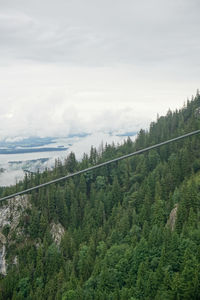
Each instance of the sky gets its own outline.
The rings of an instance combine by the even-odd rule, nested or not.
[[[157,114],[162,115],[169,109],[181,108],[184,102],[194,94],[199,87],[200,69],[200,20],[199,16],[200,6],[200,0],[64,0],[0,0],[0,139],[33,136],[66,136],[73,133],[86,132],[119,132],[136,131],[142,128],[147,129],[151,121],[155,121]]]

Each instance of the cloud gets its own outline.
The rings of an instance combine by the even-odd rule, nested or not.
[[[147,74],[139,69],[122,66],[115,68],[97,68],[69,67],[67,68],[53,65],[31,64],[25,64],[21,63],[8,67],[4,67],[3,75],[0,77],[5,83],[2,87],[0,93],[0,120],[1,124],[0,131],[0,137],[3,138],[9,136],[28,136],[32,135],[47,136],[65,136],[68,134],[78,132],[105,132],[123,130],[137,131],[142,127],[148,127],[149,122],[156,118],[156,113],[165,114],[169,107],[174,108],[182,106],[184,100],[196,90],[195,82],[187,83],[183,89],[182,81],[173,80],[173,83],[169,79],[159,82],[157,78],[149,78]]]
[[[140,127],[147,127],[150,121],[156,118],[157,111],[160,115],[166,112],[169,107],[173,108],[180,107],[187,98],[195,92],[199,84],[200,68],[199,61],[200,39],[200,20],[198,14],[200,6],[199,1],[145,0],[140,1],[132,0],[101,0],[76,0],[70,1],[60,0],[56,1],[50,0],[27,0],[4,1],[0,0],[1,11],[0,16],[0,64],[1,68],[0,77],[1,88],[0,93],[0,138],[8,136],[49,135],[56,135],[60,136],[79,131],[93,132],[98,131],[136,130]]]
[[[21,170],[6,170],[5,172],[1,173],[0,174],[0,185],[2,186],[15,185],[17,181],[18,182],[24,178],[24,172]]]
[[[166,61],[166,63],[175,62],[177,58],[191,61],[191,54],[197,58],[199,47],[199,22],[198,13],[199,5],[198,1],[163,1],[158,0],[142,1],[111,1],[95,1],[87,0],[83,2],[79,0],[71,1],[45,1],[41,2],[16,0],[11,6],[9,1],[4,5],[0,15],[0,33],[3,44],[1,51],[9,50],[8,54],[19,59],[29,59],[34,61],[59,62],[71,64],[93,66],[111,63],[128,63],[140,65]]]

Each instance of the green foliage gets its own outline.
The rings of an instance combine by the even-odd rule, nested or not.
[[[25,238],[19,241],[16,236],[8,247],[7,260],[13,262],[14,256],[18,257],[18,265],[9,264],[8,274],[0,279],[0,299],[17,299],[104,300],[200,299],[200,189],[200,140],[199,135],[168,145],[139,156],[104,167],[66,181],[32,193],[32,208],[22,216],[20,226]],[[39,184],[65,174],[70,173],[165,140],[190,131],[200,128],[200,119],[196,117],[195,111],[200,105],[200,98],[199,94],[182,109],[174,112],[169,111],[165,117],[158,118],[157,122],[151,123],[149,131],[141,130],[133,143],[130,138],[120,146],[107,144],[98,151],[92,147],[89,155],[84,154],[82,162],[78,162],[72,152],[63,163],[58,159],[55,163],[55,168],[51,171],[46,170],[31,177],[26,176],[23,182],[14,187],[4,189],[0,189],[0,194],[3,196],[20,188],[28,187],[32,184]],[[55,244],[50,233],[51,222],[62,224],[66,230],[59,247]],[[2,231],[5,236],[10,236],[9,227],[5,226]],[[174,218],[175,222],[174,229],[166,224]],[[175,204],[178,212],[170,216]]]
[[[8,224],[4,226],[2,230],[2,233],[7,237],[10,231],[10,226]]]

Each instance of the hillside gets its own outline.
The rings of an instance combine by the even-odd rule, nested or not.
[[[5,210],[9,210],[8,216],[0,226],[1,255],[4,259],[4,267],[0,282],[0,299],[20,300],[25,299],[99,300],[180,299],[200,299],[200,152],[200,136],[197,135],[132,158],[87,173],[64,182],[41,189],[29,196],[19,197],[16,203],[11,201],[0,206],[0,216],[5,215]],[[11,188],[0,188],[0,195],[2,196],[52,179],[134,151],[200,128],[200,96],[197,92],[196,97],[187,103],[181,110],[169,111],[165,117],[159,117],[156,122],[152,122],[148,131],[141,130],[135,142],[129,138],[121,146],[112,144],[103,146],[98,150],[92,147],[89,155],[85,155],[79,163],[72,152],[62,164],[58,159],[53,170],[28,176],[21,183]]]

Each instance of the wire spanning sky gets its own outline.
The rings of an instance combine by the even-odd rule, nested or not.
[[[200,20],[199,16],[200,4],[198,0],[88,0],[14,0],[0,0],[0,138],[36,135],[41,136],[65,136],[70,133],[86,132],[135,131],[142,127],[146,128],[151,121],[156,119],[156,113],[165,114],[168,108],[178,108],[199,89],[200,67],[199,55],[200,51]]]

